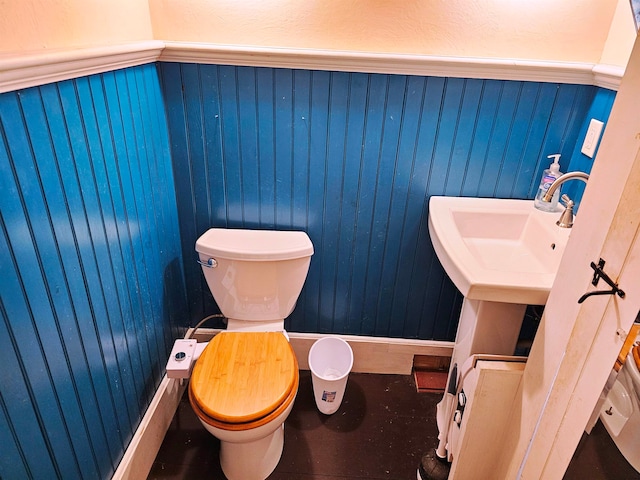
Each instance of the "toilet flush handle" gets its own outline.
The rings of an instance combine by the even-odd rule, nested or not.
[[[206,262],[204,262],[199,259],[197,261],[199,264],[205,267],[210,268],[215,268],[218,266],[218,262],[213,258],[209,258]]]

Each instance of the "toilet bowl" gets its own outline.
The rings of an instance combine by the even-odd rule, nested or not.
[[[224,229],[210,229],[197,240],[196,248],[206,281],[222,313],[227,319],[227,329],[213,337],[195,363],[188,390],[191,406],[205,429],[220,440],[220,461],[223,472],[229,480],[265,480],[277,465],[284,447],[284,423],[293,407],[299,384],[298,362],[284,330],[284,320],[293,310],[307,275],[313,248],[310,240],[304,232],[294,232]]]
[[[600,419],[619,450],[630,464],[640,473],[640,346],[636,345],[630,349],[619,371],[616,381],[607,396],[600,412]]]
[[[283,449],[283,424],[291,410],[297,392],[299,375],[297,360],[285,336],[278,332],[222,332],[215,336],[203,352],[194,368],[188,390],[191,406],[204,427],[221,441],[220,457],[222,469],[229,480],[267,477],[277,465]]]

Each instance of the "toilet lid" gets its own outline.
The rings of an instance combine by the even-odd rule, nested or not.
[[[222,332],[211,340],[196,363],[190,381],[190,395],[204,413],[216,420],[227,423],[241,423],[250,422],[265,416],[280,406],[289,395],[295,383],[297,364],[294,353],[285,336],[280,332]]]
[[[633,357],[638,368],[639,371],[640,369],[640,346],[636,346],[632,349],[633,355]]]

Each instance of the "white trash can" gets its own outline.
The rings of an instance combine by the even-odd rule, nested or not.
[[[347,382],[348,375],[353,365],[353,351],[347,342],[337,337],[324,337],[313,344],[309,352],[308,361],[311,372],[315,401],[317,406],[321,413],[328,415],[335,413],[339,408],[343,398]]]

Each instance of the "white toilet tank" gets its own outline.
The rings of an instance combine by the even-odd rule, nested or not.
[[[212,228],[205,232],[196,242],[196,248],[206,281],[223,315],[229,319],[248,321],[261,321],[280,320],[289,316],[293,310],[306,278],[314,246],[305,232],[296,231],[253,230]]]

